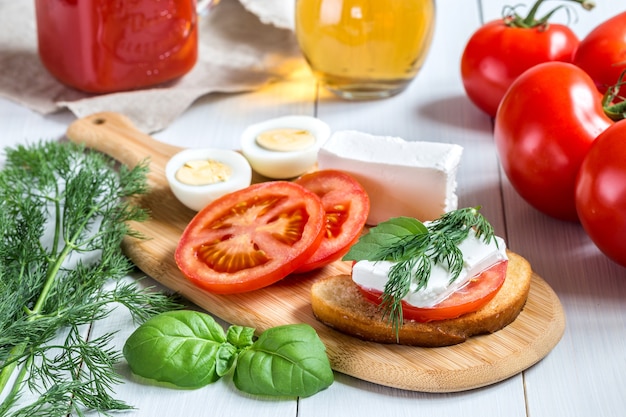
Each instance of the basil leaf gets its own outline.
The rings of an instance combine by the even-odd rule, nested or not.
[[[240,349],[245,348],[253,344],[254,332],[255,329],[248,327],[233,325],[228,328],[226,336],[228,342],[236,347]]]
[[[353,261],[370,260],[372,254],[377,253],[377,249],[381,246],[373,243],[359,242],[351,247],[347,253],[343,256],[342,260],[347,261]]]
[[[254,332],[253,328],[235,325],[231,325],[226,332],[226,338],[227,342],[221,345],[217,355],[216,371],[219,376],[222,377],[232,369],[236,362],[240,350],[247,348],[253,344]]]
[[[352,246],[346,255],[344,255],[343,260],[352,260],[357,261],[364,260],[368,260],[372,261],[377,260],[382,260],[377,256],[381,253],[381,249],[394,246],[399,242],[400,238],[396,235],[384,233],[371,233],[371,232],[362,236],[357,243]]]
[[[381,223],[375,227],[370,229],[369,233],[362,236],[357,243],[353,245],[343,259],[347,261],[352,260],[356,261],[365,260],[373,261],[380,260],[384,260],[380,256],[384,249],[396,246],[400,242],[402,237],[428,233],[428,230],[424,224],[416,219],[408,217],[396,217]]]
[[[147,321],[135,330],[127,340],[123,349],[123,353],[133,373],[143,377],[173,384],[180,387],[197,388],[216,381],[220,376],[217,371],[218,356],[222,362],[227,360],[224,356],[228,350],[220,347],[226,343],[226,337],[223,329],[210,315],[193,311],[180,310],[160,314]],[[227,367],[221,362],[220,371]]]
[[[271,328],[262,333],[254,344],[248,349],[239,354],[233,380],[238,389],[251,394],[275,396],[299,396],[304,397],[312,395],[330,386],[335,379],[327,357],[325,347],[313,328],[306,324],[294,324]]]
[[[394,235],[398,237],[417,234],[428,233],[428,230],[424,224],[415,218],[405,217],[396,217],[381,223],[374,228],[370,229],[370,233],[385,233]]]
[[[223,343],[218,349],[216,357],[216,372],[219,377],[223,376],[230,371],[236,362],[237,357],[238,353],[238,349],[230,343]]]

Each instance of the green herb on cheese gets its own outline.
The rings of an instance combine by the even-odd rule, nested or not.
[[[463,267],[463,256],[457,245],[468,237],[470,229],[474,229],[476,236],[487,243],[494,238],[493,228],[479,212],[480,207],[470,207],[456,210],[446,213],[436,220],[425,224],[414,218],[404,217],[393,218],[374,227],[353,246],[343,259],[355,261],[365,260],[372,261],[391,261],[395,262],[389,272],[389,278],[384,288],[381,306],[384,316],[388,318],[397,332],[402,323],[402,306],[401,301],[409,292],[412,284],[419,290],[427,286],[433,264],[444,264],[451,274],[451,282],[457,279]]]

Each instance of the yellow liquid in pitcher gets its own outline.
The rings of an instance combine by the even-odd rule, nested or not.
[[[401,91],[415,76],[425,60],[432,38],[435,16],[434,0],[296,0],[296,33],[301,50],[318,79],[331,90],[346,98],[358,98],[385,97]]]

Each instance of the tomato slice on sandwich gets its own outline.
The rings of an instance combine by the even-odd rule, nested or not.
[[[357,180],[347,173],[334,170],[322,170],[303,175],[294,182],[317,194],[320,197],[325,210],[325,232],[324,237],[316,252],[295,271],[299,273],[320,268],[341,258],[359,238],[369,214],[370,202],[367,193]]]
[[[480,274],[473,278],[465,285],[438,304],[432,307],[427,308],[417,307],[402,301],[403,318],[406,320],[411,320],[419,322],[427,322],[439,320],[453,319],[465,314],[473,312],[478,310],[488,303],[497,293],[505,281],[508,261],[504,260],[497,263],[485,270]],[[382,294],[380,291],[359,287],[361,292],[367,300],[376,304],[380,304]]]
[[[256,184],[223,196],[208,205],[194,217],[183,232],[175,252],[175,260],[182,273],[196,285],[211,292],[223,294],[250,291],[270,285],[291,273],[314,254],[324,237],[325,212],[319,196],[297,184],[281,181]]]

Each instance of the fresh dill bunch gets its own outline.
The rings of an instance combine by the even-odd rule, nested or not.
[[[428,286],[433,264],[444,265],[450,272],[450,282],[456,281],[463,268],[463,256],[458,246],[469,234],[472,229],[477,237],[487,243],[495,238],[493,227],[479,212],[480,207],[469,207],[448,212],[432,222],[423,223],[413,218],[403,217],[393,218],[376,226],[360,239],[342,259],[346,260],[391,261],[395,264],[390,268],[380,304],[384,317],[388,317],[390,322],[397,333],[402,324],[402,300],[414,286],[416,292]]]
[[[122,357],[110,344],[112,333],[92,340],[87,329],[90,323],[105,317],[118,305],[126,306],[136,321],[141,322],[157,313],[179,307],[172,298],[164,294],[140,288],[137,282],[124,279],[135,267],[122,251],[121,242],[127,236],[138,236],[129,226],[129,222],[146,220],[147,213],[132,203],[132,197],[147,192],[147,164],[140,164],[134,168],[116,167],[113,161],[101,154],[88,151],[82,146],[67,142],[44,141],[31,145],[5,149],[6,163],[0,174],[0,384],[0,417],[82,415],[84,410],[108,411],[129,409],[129,405],[112,397],[113,385],[121,381],[113,366]],[[18,402],[27,389],[37,396],[29,405]],[[62,344],[53,344],[61,334],[66,334]]]

